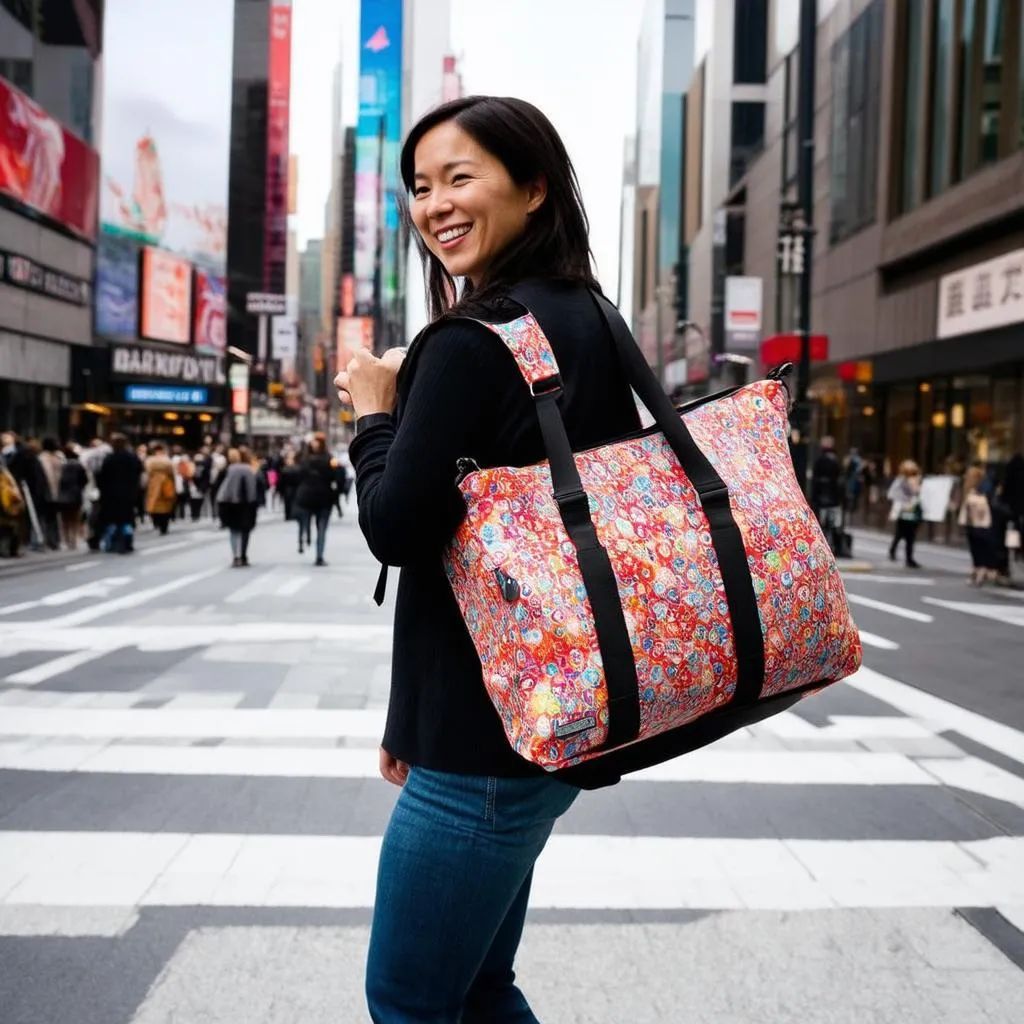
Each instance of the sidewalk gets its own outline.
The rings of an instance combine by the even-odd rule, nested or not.
[[[58,550],[32,551],[25,547],[20,557],[0,559],[0,579],[19,577],[31,573],[74,565],[98,554],[88,548],[83,540],[76,551]],[[172,522],[166,536],[161,536],[149,521],[138,529],[135,535],[135,545],[137,549],[144,549],[157,544],[201,532],[216,532],[218,526],[217,521],[206,517],[197,522],[178,520]]]

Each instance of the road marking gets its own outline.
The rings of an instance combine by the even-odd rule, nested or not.
[[[70,653],[31,668],[14,673],[4,679],[7,683],[30,686],[35,685],[72,670],[91,661],[95,660],[110,652],[100,649],[90,649]]]
[[[1009,625],[1024,626],[1024,607],[1010,604],[977,604],[969,602],[958,602],[926,597],[923,600],[930,604],[948,609],[989,619]]]
[[[530,900],[534,908],[595,909],[803,909],[813,907],[927,907],[1017,905],[1024,903],[1024,838],[1006,837],[971,842],[927,841],[830,841],[767,839],[709,839],[557,834],[551,837],[537,864]],[[0,861],[11,884],[2,905],[125,907],[175,905],[346,907],[373,907],[381,837],[62,832],[0,833]]]
[[[112,743],[43,743],[28,740],[0,743],[0,770],[138,775],[379,779],[378,750],[374,747],[322,748],[226,745],[207,747]],[[748,751],[707,749],[625,776],[624,782],[727,783],[759,785],[938,786],[940,779],[901,753],[809,751]]]
[[[178,549],[196,546],[192,540],[186,540],[155,547],[148,547],[140,550],[139,554],[143,556],[149,556],[164,553]]]
[[[309,709],[163,709],[156,712],[148,709],[86,709],[19,707],[4,705],[2,725],[4,735],[95,738],[201,738],[218,737],[242,739],[268,738],[301,739],[353,737],[378,739],[383,734],[386,710]]]
[[[255,645],[304,642],[362,652],[389,653],[394,639],[391,626],[306,622],[209,622],[204,620],[188,626],[162,625],[128,626],[70,626],[65,618],[48,621],[0,623],[0,649],[5,653],[16,653],[22,650],[76,650],[84,648],[114,649],[132,647],[147,651],[169,651],[220,644]],[[155,590],[166,593],[173,587],[189,586],[195,577],[188,577]],[[151,591],[146,593],[146,600],[159,595]],[[214,569],[199,575],[208,576],[221,570]],[[107,614],[112,610],[108,607],[96,614]]]
[[[894,708],[927,724],[935,733],[956,732],[1024,765],[1024,733],[870,669],[863,666],[857,673],[845,680],[846,684],[880,700]]]
[[[925,613],[905,608],[859,595],[847,592],[847,599],[851,603],[885,612],[895,616],[922,623],[930,623],[934,622],[934,617]]]
[[[76,564],[66,566],[66,572],[75,572],[94,567],[98,565],[102,562],[102,558],[89,558],[84,561]]]
[[[103,578],[77,587],[59,591],[41,598],[1,608],[0,615],[6,615],[40,607],[56,607],[89,598],[106,598],[114,589],[132,583],[132,577],[121,576]]]
[[[153,588],[129,594],[41,623],[30,624],[36,626],[44,626],[47,630],[63,629],[80,625],[115,612],[136,607],[162,595],[193,585],[221,571],[219,567],[185,576]]]
[[[863,645],[889,651],[898,650],[900,645],[895,642],[863,630],[859,630],[860,639]]]
[[[931,586],[935,584],[935,580],[931,578],[925,578],[918,576],[894,576],[865,573],[866,574],[843,574],[843,579],[852,582],[869,582],[923,586]]]
[[[275,595],[279,597],[289,597],[295,595],[311,582],[309,576],[299,576],[287,580],[277,588]]]

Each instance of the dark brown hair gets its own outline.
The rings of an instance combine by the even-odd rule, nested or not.
[[[592,288],[600,288],[592,270],[588,222],[576,173],[562,140],[548,118],[533,104],[511,97],[470,96],[441,105],[421,118],[408,134],[402,149],[400,163],[402,182],[411,194],[415,185],[415,148],[424,135],[436,126],[451,120],[504,165],[513,181],[520,186],[543,179],[548,186],[545,200],[529,219],[526,230],[495,258],[476,288],[466,279],[460,298],[454,280],[416,231],[412,232],[424,263],[429,315],[432,321],[451,313],[480,312],[510,286],[529,277],[580,283]]]

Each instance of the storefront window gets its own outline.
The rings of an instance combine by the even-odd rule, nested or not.
[[[921,454],[918,450],[918,422],[917,417],[918,389],[916,384],[894,385],[889,392],[886,413],[886,457],[888,464],[888,476],[893,475],[901,462],[907,459],[921,460]]]

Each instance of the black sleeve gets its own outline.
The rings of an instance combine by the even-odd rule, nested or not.
[[[384,564],[401,567],[438,556],[452,537],[466,510],[455,482],[457,458],[477,456],[480,443],[492,435],[502,390],[517,385],[515,362],[499,340],[480,325],[458,320],[439,328],[421,341],[412,375],[401,383],[397,425],[384,421],[376,422],[352,439],[349,452],[355,470],[360,527],[374,556]]]

